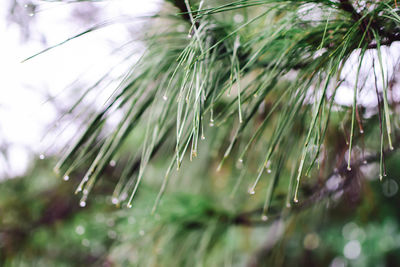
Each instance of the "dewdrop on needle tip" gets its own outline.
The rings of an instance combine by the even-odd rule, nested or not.
[[[253,189],[252,187],[248,189],[248,193],[251,195],[254,195],[255,193],[254,187]]]

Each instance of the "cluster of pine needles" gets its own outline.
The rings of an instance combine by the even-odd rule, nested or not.
[[[55,168],[56,172],[68,177],[73,171],[90,164],[76,191],[82,194],[81,206],[85,205],[88,196],[110,162],[118,164],[123,151],[129,151],[129,159],[123,162],[124,167],[113,194],[113,203],[133,206],[135,195],[146,175],[145,169],[161,149],[169,161],[153,210],[157,208],[173,172],[182,168],[191,168],[190,163],[183,165],[185,158],[195,161],[197,157],[213,157],[199,152],[202,146],[212,146],[217,152],[217,171],[227,166],[256,175],[248,188],[238,179],[236,190],[244,187],[252,195],[260,185],[260,181],[265,180],[266,192],[262,218],[266,218],[275,189],[279,183],[286,185],[286,207],[302,201],[302,179],[315,173],[322,166],[327,153],[335,153],[334,144],[326,141],[332,122],[332,113],[339,111],[340,119],[347,133],[346,166],[349,172],[361,156],[355,151],[360,135],[364,133],[363,124],[368,125],[368,118],[362,117],[359,95],[363,90],[376,90],[378,105],[373,114],[379,116],[379,146],[380,178],[385,175],[384,152],[396,145],[393,136],[393,111],[388,93],[390,80],[381,50],[400,39],[400,13],[394,0],[371,1],[327,0],[302,1],[298,0],[179,1],[170,0],[158,15],[147,18],[149,22],[140,38],[146,47],[138,60],[126,59],[133,61],[104,106],[95,114],[86,114],[90,120],[85,129],[68,149]],[[348,80],[353,83],[352,106],[340,106],[335,100],[336,93]],[[376,85],[368,87],[361,77],[363,66],[372,62]],[[126,147],[127,141],[134,134],[144,136],[136,146]],[[343,72],[350,59],[355,57],[350,73]],[[331,172],[338,157],[330,157],[331,164],[324,173]],[[110,117],[119,118],[117,123],[109,123]],[[74,112],[81,100],[67,112]],[[290,169],[290,176],[281,170]]]

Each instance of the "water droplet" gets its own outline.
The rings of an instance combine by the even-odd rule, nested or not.
[[[132,204],[128,203],[127,206],[127,208],[132,208]]]
[[[300,201],[296,198],[298,197],[296,197],[293,199],[294,203],[298,203]]]
[[[112,199],[112,204],[116,205],[117,203],[118,205],[119,200],[118,202],[118,198],[114,197]]]
[[[69,176],[67,175],[66,174],[63,178],[64,181],[68,181],[69,180]]]
[[[117,233],[115,231],[111,230],[109,230],[107,234],[110,239],[115,239],[117,237]]]
[[[213,121],[212,123],[211,121],[209,125],[211,126],[209,127],[211,127],[215,126],[214,125]]]
[[[191,39],[193,35],[189,33],[187,36],[190,40]]]
[[[271,169],[267,169],[267,173],[271,173],[273,171]]]
[[[44,154],[40,154],[39,157],[39,159],[43,160],[44,158],[45,160],[45,155]]]
[[[216,170],[217,172],[221,172],[220,171],[222,167],[222,161],[218,166]]]
[[[201,137],[201,140],[205,140],[205,136],[203,134]]]
[[[116,165],[116,161],[115,160],[111,160],[109,164],[111,167],[115,167]]]
[[[75,230],[75,232],[79,235],[83,235],[85,233],[85,229],[82,225],[78,225]]]
[[[391,144],[390,146],[390,150],[394,150],[394,148]]]
[[[267,221],[268,219],[269,218],[265,215],[262,215],[261,220],[263,221]]]
[[[82,245],[86,247],[89,247],[90,243],[91,242],[87,239],[83,239],[82,241]]]
[[[379,175],[379,180],[382,181],[383,176],[381,175]]]
[[[24,7],[27,8],[28,6],[28,4],[24,4]]]
[[[84,189],[83,192],[84,195],[88,195],[88,190],[86,189]]]
[[[107,220],[107,224],[109,227],[113,227],[115,224],[115,223],[114,219],[110,218]]]
[[[367,160],[363,160],[363,164],[367,164]]]
[[[31,17],[34,16],[34,13],[29,13],[30,18]]]
[[[364,130],[360,129],[359,133],[360,131],[360,134],[362,134],[364,133]]]
[[[359,256],[361,252],[361,246],[358,240],[352,240],[347,243],[344,248],[343,253],[347,259],[357,259]]]
[[[79,207],[85,207],[86,206],[86,202],[84,201],[80,201],[79,205],[81,206]]]
[[[243,159],[241,158],[240,158],[237,160],[241,163],[243,163]]]
[[[306,235],[303,241],[303,243],[304,247],[308,250],[313,250],[317,248],[319,246],[320,240],[319,236],[315,233],[310,233]]]
[[[163,97],[164,102],[165,101],[169,98],[165,95]]]
[[[333,259],[329,266],[332,267],[346,267],[347,265],[347,260],[341,257],[337,257]]]
[[[351,167],[349,166],[347,166],[347,170],[350,171],[351,171]]]
[[[249,188],[248,192],[250,195],[254,195],[255,193],[255,192],[254,188]]]
[[[286,203],[286,207],[289,208],[291,207],[291,204],[290,203]]]

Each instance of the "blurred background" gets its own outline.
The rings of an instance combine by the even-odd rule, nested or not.
[[[101,180],[85,204],[73,193],[85,171],[79,170],[70,177],[59,178],[52,170],[64,148],[86,121],[80,115],[82,110],[95,112],[98,106],[103,104],[121,77],[121,71],[137,60],[146,48],[140,39],[135,39],[144,28],[146,18],[162,10],[177,11],[161,0],[143,1],[119,0],[113,1],[68,3],[45,1],[3,0],[0,10],[0,65],[2,85],[0,92],[0,266],[192,266],[193,262],[202,266],[400,266],[400,196],[398,192],[400,172],[400,152],[388,153],[386,165],[388,175],[382,183],[378,178],[378,165],[374,163],[362,166],[360,175],[345,189],[340,189],[340,177],[330,175],[326,185],[329,192],[334,192],[328,201],[316,199],[312,206],[286,217],[282,215],[272,216],[266,225],[259,220],[258,200],[264,200],[263,192],[249,199],[247,189],[237,193],[238,182],[229,180],[231,162],[217,174],[213,159],[201,158],[190,168],[182,171],[173,178],[169,191],[155,215],[150,212],[159,189],[160,182],[169,161],[159,155],[146,172],[148,177],[131,210],[112,205],[113,186],[124,169],[124,162],[117,164],[111,162],[105,170],[105,179]],[[90,91],[78,110],[68,112],[85,89],[100,85],[102,90]],[[349,87],[343,86],[335,101],[338,105],[349,106]],[[22,63],[27,58],[42,50],[56,45],[89,29],[90,32]],[[377,106],[374,97],[366,95],[363,99],[364,108]],[[125,151],[142,139],[144,130],[129,140]],[[343,111],[339,110],[333,116],[333,125],[342,133],[339,116]],[[372,134],[364,141],[373,147],[378,145],[376,135]],[[388,53],[398,58],[399,44],[395,42]],[[218,154],[211,146],[203,148],[202,153],[212,155]],[[400,94],[394,90],[393,102],[400,101]],[[278,189],[278,201],[283,201]],[[238,170],[233,176],[241,177]],[[187,35],[185,27],[181,33]]]

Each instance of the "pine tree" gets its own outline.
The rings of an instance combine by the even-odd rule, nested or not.
[[[64,153],[54,170],[62,176],[81,180],[75,192],[81,195],[80,206],[91,204],[91,191],[106,184],[115,186],[110,200],[125,214],[132,214],[142,222],[133,231],[129,224],[122,226],[131,250],[137,253],[133,258],[121,257],[121,264],[144,266],[206,266],[237,265],[260,266],[281,265],[294,266],[300,258],[306,263],[308,258],[302,254],[321,246],[331,228],[321,226],[322,214],[328,213],[334,219],[338,204],[346,215],[368,203],[368,178],[378,177],[382,183],[392,181],[390,171],[397,173],[398,156],[396,150],[400,141],[397,131],[399,125],[397,76],[399,69],[400,11],[395,0],[356,1],[346,0],[262,0],[206,1],[168,0],[158,15],[146,18],[148,24],[140,37],[146,47],[140,59],[131,63],[105,105],[94,114],[86,114],[88,122],[80,136]],[[311,257],[313,262],[327,263],[333,259],[328,253]],[[111,164],[116,181],[103,174]],[[340,103],[339,93],[352,101],[350,105]],[[68,112],[74,112],[82,103],[82,98]],[[371,105],[366,99],[371,95],[375,96]],[[395,185],[386,183],[390,191]],[[318,228],[328,230],[316,234]],[[306,248],[296,249],[299,243]],[[83,169],[86,173],[78,178]]]

